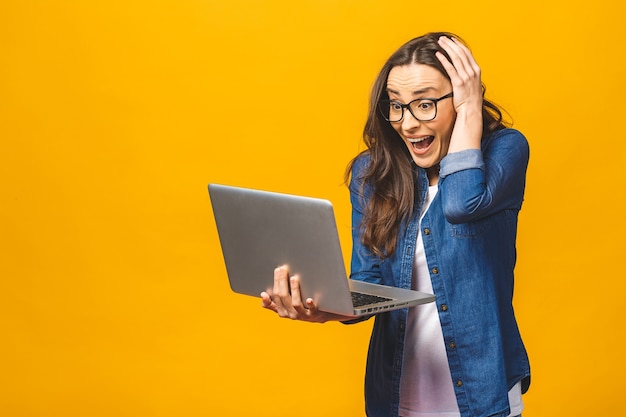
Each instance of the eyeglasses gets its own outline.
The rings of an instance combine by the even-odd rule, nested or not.
[[[408,109],[412,116],[419,121],[430,121],[436,118],[437,112],[437,103],[442,100],[453,97],[453,93],[452,92],[436,99],[424,98],[420,98],[412,101],[407,104],[403,104],[396,100],[380,100],[377,107],[385,120],[391,122],[398,122],[402,120],[404,115],[404,108]]]

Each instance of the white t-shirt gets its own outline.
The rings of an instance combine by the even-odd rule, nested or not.
[[[447,358],[440,321],[435,303],[427,303],[409,309],[406,332],[403,367],[400,388],[400,407],[399,412],[402,417],[460,417],[460,412],[457,404]],[[413,289],[429,293],[434,293],[424,251],[421,230],[418,234],[413,270],[412,285]],[[519,382],[509,392],[509,400],[512,416],[520,415],[523,408],[521,398],[521,386]],[[438,191],[438,185],[429,187],[423,213],[425,213]]]

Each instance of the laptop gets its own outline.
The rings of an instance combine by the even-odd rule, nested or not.
[[[231,289],[237,293],[259,297],[262,291],[272,294],[274,268],[287,264],[290,274],[299,276],[303,300],[309,298],[314,299],[320,310],[350,316],[360,316],[409,307],[434,301],[435,295],[420,292],[348,279],[345,267],[332,204],[327,200],[218,184],[209,184],[208,188],[225,265]]]

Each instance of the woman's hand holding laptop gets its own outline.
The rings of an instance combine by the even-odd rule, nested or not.
[[[274,284],[271,297],[267,292],[261,292],[262,303],[263,307],[273,311],[281,317],[311,322],[323,323],[329,321],[344,321],[355,318],[352,316],[348,316],[331,313],[319,310],[314,300],[310,298],[303,301],[301,297],[298,275],[290,276],[287,266],[279,266],[274,271]]]

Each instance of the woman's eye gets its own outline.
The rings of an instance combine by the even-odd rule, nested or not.
[[[428,111],[433,108],[433,103],[430,101],[423,101],[418,103],[417,108],[421,111]]]

